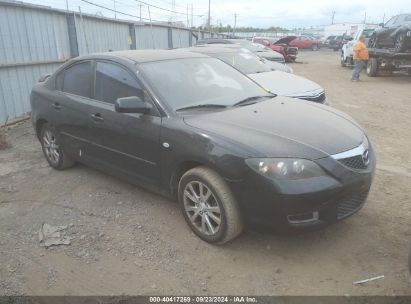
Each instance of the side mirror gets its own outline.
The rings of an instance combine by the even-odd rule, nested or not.
[[[142,98],[135,96],[129,96],[131,97],[126,97],[118,98],[115,102],[115,111],[121,113],[142,113],[144,114],[149,113],[152,108],[152,104],[145,102]]]

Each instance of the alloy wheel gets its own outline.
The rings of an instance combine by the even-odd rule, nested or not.
[[[396,38],[395,43],[395,49],[398,53],[399,52],[402,50],[404,42],[404,38],[405,38],[403,34],[399,34]]]
[[[43,145],[46,156],[50,162],[57,165],[60,159],[60,152],[59,147],[56,142],[56,138],[54,134],[49,130],[46,130],[43,135]]]
[[[191,223],[201,234],[209,236],[217,234],[220,229],[222,218],[221,210],[218,201],[210,188],[200,181],[191,181],[186,186],[183,193],[184,209]]]

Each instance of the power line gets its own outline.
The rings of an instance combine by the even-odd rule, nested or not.
[[[140,18],[139,16],[134,15],[126,13],[119,11],[115,11],[115,10],[98,4],[91,2],[87,0],[81,0],[81,1],[97,7],[105,9],[109,11],[115,12],[119,14],[135,18],[140,19]],[[150,20],[151,19],[144,18],[142,18],[141,19],[145,20],[150,21]],[[157,22],[162,22],[164,21],[156,20],[151,20]]]
[[[137,0],[133,0],[135,1],[146,5],[149,6],[162,10],[177,14],[187,15],[187,13],[174,10],[175,11],[161,7],[151,4],[148,3],[143,1]],[[201,17],[204,15],[193,15],[197,17]]]

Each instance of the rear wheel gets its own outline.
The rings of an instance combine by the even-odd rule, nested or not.
[[[317,51],[319,48],[317,44],[313,44],[311,48],[312,50],[313,51]]]
[[[62,170],[73,166],[75,163],[71,158],[66,155],[61,146],[55,131],[50,125],[46,123],[42,127],[40,139],[44,155],[51,167],[58,170]]]
[[[395,44],[394,47],[396,52],[401,52],[405,51],[405,37],[406,39],[405,33],[400,33],[396,36],[395,40]]]
[[[195,234],[207,242],[223,244],[233,239],[241,233],[243,229],[243,223],[238,204],[233,194],[223,178],[214,171],[206,167],[200,166],[187,171],[182,177],[179,183],[178,199],[185,219],[188,224]]]
[[[378,62],[376,58],[370,58],[368,61],[367,65],[366,72],[369,77],[373,77],[377,76],[378,72]]]

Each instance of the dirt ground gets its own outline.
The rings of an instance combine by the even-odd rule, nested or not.
[[[291,236],[277,235],[248,231],[231,243],[223,246],[210,245],[197,238],[189,229],[174,202],[81,165],[62,172],[53,170],[47,165],[29,121],[9,130],[6,137],[13,147],[0,151],[0,294],[49,295],[101,295],[196,294],[217,295],[221,294],[276,295],[411,295],[411,285],[407,270],[407,260],[411,239],[411,77],[401,76],[370,78],[363,74],[360,83],[350,83],[350,69],[339,67],[339,52],[326,51],[312,52],[300,52],[300,63],[291,64],[296,73],[317,82],[324,87],[333,106],[350,114],[367,130],[377,154],[378,162],[375,178],[367,204],[360,212],[348,219],[320,231]],[[68,226],[64,231],[72,243],[47,248],[40,246],[38,232],[43,223]],[[382,279],[363,285],[353,285],[354,281],[369,278],[384,274]]]

